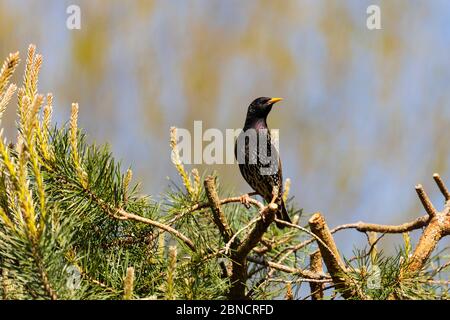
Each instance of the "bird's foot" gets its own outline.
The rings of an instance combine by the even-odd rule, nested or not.
[[[250,204],[250,198],[249,194],[245,194],[241,196],[240,197],[240,202],[248,209],[249,209],[251,205]]]

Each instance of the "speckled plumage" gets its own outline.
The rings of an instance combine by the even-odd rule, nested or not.
[[[268,98],[262,97],[253,101],[248,110],[245,124],[242,132],[236,141],[235,146],[235,156],[238,161],[241,174],[248,184],[269,203],[273,199],[273,187],[278,187],[278,196],[276,200],[279,209],[276,214],[277,218],[289,222],[290,220],[282,197],[283,191],[283,183],[281,162],[278,154],[278,150],[273,143],[270,131],[267,126],[266,118],[275,102],[282,100],[278,98]],[[274,162],[272,171],[267,172],[269,167],[268,162],[271,158]],[[261,168],[266,168],[266,172],[261,172]],[[278,228],[283,228],[283,225],[277,224]],[[262,147],[262,143],[266,143],[266,148]]]

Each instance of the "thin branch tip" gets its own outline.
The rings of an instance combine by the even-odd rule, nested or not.
[[[422,185],[421,184],[417,184],[415,188],[419,198],[425,210],[430,216],[431,217],[433,217],[437,215],[437,211],[434,207],[424,189]]]
[[[443,195],[446,201],[448,201],[450,198],[450,193],[444,182],[438,173],[435,173],[434,172],[433,177],[439,189]]]

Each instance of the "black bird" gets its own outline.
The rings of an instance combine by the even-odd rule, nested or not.
[[[261,97],[254,100],[248,108],[245,124],[243,130],[239,136],[235,143],[235,156],[238,162],[241,173],[243,177],[256,193],[260,195],[268,202],[272,202],[274,187],[278,189],[278,195],[275,202],[278,206],[276,217],[287,222],[291,222],[289,217],[282,197],[283,193],[283,183],[281,162],[276,147],[274,146],[270,132],[267,126],[267,117],[274,104],[282,100],[281,98],[275,98]],[[278,228],[284,228],[284,225],[277,223]]]

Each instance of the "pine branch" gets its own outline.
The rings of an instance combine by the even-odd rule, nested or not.
[[[319,250],[317,250],[310,254],[310,268],[311,272],[316,273],[323,273],[322,262],[322,258],[321,254]],[[324,284],[322,283],[310,282],[310,287],[312,298],[312,300],[319,300],[323,299],[324,295]]]
[[[411,258],[411,262],[407,269],[410,272],[416,272],[422,269],[428,259],[440,240],[444,237],[450,234],[450,201],[448,200],[448,190],[438,174],[434,174],[434,179],[438,186],[446,201],[443,211],[439,212],[435,209],[421,185],[418,185],[416,188],[419,198],[430,217],[430,220],[425,229],[417,245]]]
[[[245,283],[248,277],[247,274],[247,257],[250,252],[259,242],[269,226],[275,219],[275,214],[277,210],[277,206],[274,202],[277,196],[274,196],[271,203],[270,203],[259,212],[261,219],[257,220],[255,225],[252,229],[239,245],[235,251],[232,251],[230,258],[232,261],[231,286],[228,294],[228,298],[233,300],[238,299],[240,300],[248,298],[250,296],[245,294]]]
[[[214,221],[220,232],[225,243],[229,242],[233,236],[233,232],[229,226],[227,222],[224,214],[220,204],[220,200],[216,190],[215,183],[215,178],[209,175],[204,182],[205,190],[209,201],[209,205],[212,211]]]
[[[422,228],[428,224],[430,219],[429,214],[418,218],[413,221],[409,222],[399,225],[383,225],[371,223],[360,222],[349,224],[344,224],[337,227],[333,229],[333,233],[341,230],[348,229],[355,229],[360,232],[366,232],[389,233],[401,233],[408,232]]]
[[[323,241],[318,241],[318,245],[325,264],[330,274],[337,289],[342,295],[344,298],[348,299],[356,297],[360,298],[364,298],[359,290],[355,289],[354,285],[345,275],[347,271],[343,262],[340,257],[334,240],[323,217],[320,213],[315,213],[308,222],[313,233]]]
[[[438,173],[434,173],[433,175],[433,179],[434,179],[439,189],[443,195],[445,200],[446,201],[450,200],[450,193],[447,188],[445,184]]]
[[[169,226],[164,224],[144,217],[131,213],[125,211],[125,210],[118,208],[117,212],[120,216],[118,217],[114,215],[113,216],[119,219],[124,220],[132,220],[144,223],[153,226],[170,233],[177,238],[183,241],[191,250],[195,252],[196,250],[194,243],[187,237],[177,230]]]

